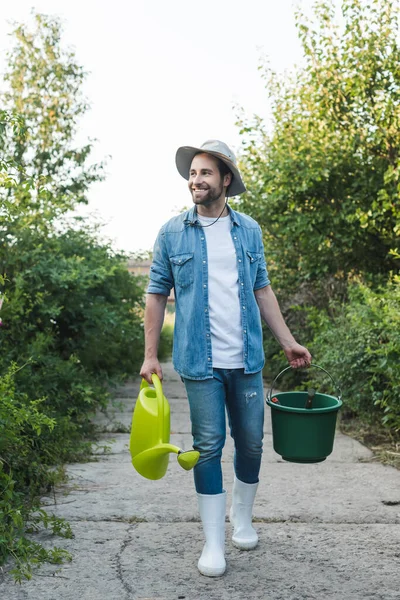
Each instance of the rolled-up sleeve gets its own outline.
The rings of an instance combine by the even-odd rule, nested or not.
[[[165,244],[165,235],[162,228],[156,239],[153,251],[153,261],[150,270],[150,281],[147,289],[147,293],[154,294],[159,294],[169,296],[171,290],[174,285],[173,277],[169,259]]]
[[[264,248],[262,240],[262,235],[261,228],[259,228],[259,240],[261,257],[259,261],[258,269],[256,279],[254,285],[254,291],[265,287],[271,283],[269,279],[267,267],[265,259],[265,255]]]

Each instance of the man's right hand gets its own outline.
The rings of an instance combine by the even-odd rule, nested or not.
[[[146,359],[143,364],[140,371],[140,376],[146,380],[150,384],[152,384],[152,380],[151,378],[152,374],[156,374],[162,382],[163,376],[162,369],[158,359]]]

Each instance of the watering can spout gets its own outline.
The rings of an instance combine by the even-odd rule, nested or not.
[[[186,470],[193,469],[199,458],[199,452],[191,450],[185,452],[176,446],[168,443],[162,443],[141,452],[132,459],[132,463],[136,470],[143,476],[150,479],[161,479],[165,473],[165,466],[168,459],[168,454],[173,453],[178,454],[177,459],[180,466]]]
[[[156,448],[164,449],[164,453],[173,453],[177,454],[177,460],[179,464],[183,469],[188,471],[192,469],[197,463],[201,454],[197,451],[192,449],[192,450],[185,451],[174,445],[169,443],[165,443],[157,446]]]
[[[182,468],[188,471],[192,469],[197,463],[199,459],[200,455],[198,451],[192,450],[187,451],[179,451],[177,458],[178,462]]]

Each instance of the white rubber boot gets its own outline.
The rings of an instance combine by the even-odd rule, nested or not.
[[[198,498],[198,503],[200,516],[206,541],[200,558],[198,562],[198,568],[201,574],[211,577],[217,577],[223,575],[226,569],[226,564],[224,555],[225,551],[225,526],[226,504],[226,491],[220,494],[212,495],[197,494]]]
[[[239,480],[235,476],[234,481],[232,497],[232,506],[230,510],[230,521],[234,527],[232,539],[233,544],[238,548],[244,550],[249,550],[255,548],[258,542],[258,534],[252,526],[252,512],[254,501],[258,486],[258,483],[252,484],[247,484]]]

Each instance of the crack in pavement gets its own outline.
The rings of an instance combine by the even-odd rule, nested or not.
[[[123,570],[121,562],[122,555],[125,550],[129,544],[133,541],[132,532],[137,526],[137,524],[131,524],[128,528],[124,539],[121,544],[120,550],[116,555],[116,572],[118,581],[120,582],[126,594],[127,600],[131,599],[134,592],[133,588],[127,583],[124,577]]]

